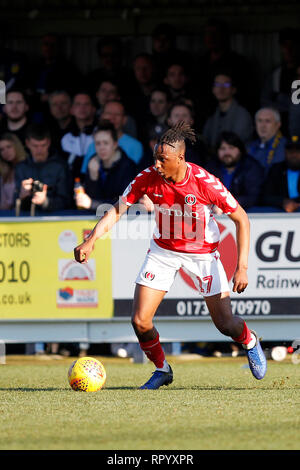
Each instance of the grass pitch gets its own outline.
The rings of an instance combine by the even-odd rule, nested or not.
[[[191,361],[184,361],[174,357],[169,358],[174,371],[174,383],[156,391],[138,390],[137,388],[147,380],[153,370],[153,365],[132,364],[128,359],[104,358],[98,357],[107,370],[107,381],[104,389],[95,393],[82,393],[71,390],[67,381],[68,367],[74,359],[44,360],[26,356],[18,357],[8,356],[6,365],[0,365],[0,449],[5,450],[72,450],[103,449],[122,450],[152,450],[239,449],[294,450],[300,448],[300,365],[294,365],[289,358],[282,362],[269,361],[267,376],[261,381],[256,381],[247,367],[246,358],[201,358]]]

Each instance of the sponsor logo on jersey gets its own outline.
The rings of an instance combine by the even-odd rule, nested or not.
[[[189,205],[194,205],[196,202],[196,196],[192,194],[189,194],[185,196],[185,203]]]
[[[177,209],[167,208],[159,206],[158,208],[159,212],[160,212],[165,215],[172,215],[172,214],[177,217],[185,217],[189,218],[189,217],[197,219],[200,219],[200,215],[198,212],[194,211],[188,212],[190,211],[186,210],[182,211],[181,209]]]
[[[161,194],[153,193],[153,196],[159,197],[163,197],[163,195]]]
[[[149,272],[145,272],[145,275],[144,275],[146,279],[151,281],[154,280],[155,276],[153,273]]]

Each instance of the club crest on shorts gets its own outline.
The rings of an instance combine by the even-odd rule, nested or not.
[[[144,277],[148,280],[152,281],[155,277],[155,275],[153,273],[149,272],[145,272]]]
[[[189,194],[185,196],[185,203],[189,205],[194,205],[196,202],[196,196],[192,194]]]

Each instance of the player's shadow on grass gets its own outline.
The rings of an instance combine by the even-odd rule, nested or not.
[[[279,385],[270,384],[269,386],[261,386],[260,384],[254,385],[256,384],[242,387],[226,386],[205,386],[201,385],[197,386],[177,387],[171,387],[168,389],[169,391],[176,390],[184,390],[189,391],[187,390],[198,391],[238,391],[261,390],[269,391],[274,390],[289,390],[292,388],[283,386],[279,384]],[[293,390],[296,389],[300,389],[300,386],[293,386]]]
[[[114,387],[110,386],[111,387],[104,387],[103,390],[113,390],[111,391],[118,390],[136,390],[140,388],[137,386],[118,386]]]
[[[158,390],[161,392],[184,391],[200,391],[198,392],[207,391],[246,391],[251,389],[270,390],[274,390],[274,386],[266,387],[255,387],[257,386],[249,387],[234,387],[212,386],[194,386],[178,387],[174,386],[172,387],[162,387]],[[140,390],[140,386],[118,386],[114,387],[104,387],[103,390],[114,391]],[[282,389],[282,387],[278,387],[278,389]]]
[[[50,387],[44,388],[40,388],[20,387],[0,387],[0,391],[8,391],[27,392],[46,392],[63,391],[67,391],[70,389],[59,387],[61,388]]]

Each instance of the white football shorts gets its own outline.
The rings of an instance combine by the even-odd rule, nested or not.
[[[222,292],[230,291],[226,274],[220,259],[220,255],[218,251],[211,253],[203,254],[181,253],[164,249],[158,246],[152,239],[150,245],[147,255],[135,282],[138,284],[147,286],[153,289],[160,290],[168,292],[174,281],[176,275],[180,268],[181,268],[190,276],[194,283],[196,288],[203,297],[215,295]]]

